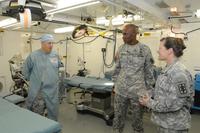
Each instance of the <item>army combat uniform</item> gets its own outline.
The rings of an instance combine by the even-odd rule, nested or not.
[[[31,111],[41,115],[44,116],[45,114],[45,110],[46,106],[45,101],[44,99],[41,91],[40,90],[34,101],[31,108],[30,109]]]
[[[131,45],[125,44],[120,47],[118,51],[118,59],[116,62],[115,70],[114,71],[113,80],[115,84],[115,96],[114,107],[115,115],[113,124],[113,128],[115,131],[120,133],[123,132],[125,121],[127,109],[129,104],[132,109],[132,113],[133,117],[132,122],[133,132],[136,132],[143,133],[143,124],[142,120],[143,114],[143,108],[139,103],[139,96],[146,92],[151,90],[154,84],[153,69],[152,64],[153,60],[151,52],[148,46],[145,45],[140,43],[135,44],[137,45]]]
[[[187,133],[191,125],[190,107],[192,106],[193,100],[194,91],[193,88],[193,83],[191,75],[186,69],[184,65],[182,64],[177,60],[175,60],[172,64],[166,67],[159,76],[157,81],[156,84],[155,90],[153,91],[153,95],[154,99],[149,99],[151,100],[147,103],[147,107],[151,108],[153,112],[152,115],[152,120],[157,126],[158,124],[158,133]]]

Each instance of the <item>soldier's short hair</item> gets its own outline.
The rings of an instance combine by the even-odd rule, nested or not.
[[[139,27],[134,24],[125,24],[126,27],[129,27],[135,30],[138,35],[139,32]]]

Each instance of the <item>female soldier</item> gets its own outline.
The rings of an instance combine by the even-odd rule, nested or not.
[[[142,96],[140,99],[140,103],[145,106],[149,107],[152,111],[152,121],[158,126],[157,131],[159,133],[188,133],[188,129],[190,128],[191,124],[190,108],[193,102],[193,93],[194,95],[193,87],[193,83],[191,75],[184,65],[179,61],[179,57],[183,56],[183,50],[186,48],[181,38],[166,37],[161,40],[158,53],[159,55],[159,60],[163,60],[167,63],[166,67],[159,76],[157,80],[155,88],[153,91],[153,98],[151,98],[147,95]]]

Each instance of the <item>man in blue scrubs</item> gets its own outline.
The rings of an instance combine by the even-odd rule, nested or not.
[[[41,37],[41,48],[31,53],[27,58],[24,64],[23,71],[23,75],[24,75],[26,79],[30,81],[30,87],[28,91],[28,97],[26,103],[26,105],[28,109],[41,115],[44,115],[45,109],[46,107],[47,111],[47,117],[53,120],[57,121],[58,115],[58,107],[59,103],[58,94],[58,84],[59,82],[58,71],[61,64],[59,57],[55,51],[52,51],[53,45],[53,40],[54,40],[53,36],[49,34],[46,34]]]

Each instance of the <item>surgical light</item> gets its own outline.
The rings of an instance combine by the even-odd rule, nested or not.
[[[54,30],[54,33],[62,33],[71,32],[76,28],[73,26],[67,26],[69,27],[58,28]]]
[[[1,21],[0,22],[0,27],[2,27],[7,26],[12,24],[17,23],[17,19],[11,18],[7,18],[9,19],[5,19]]]
[[[46,11],[47,14],[54,14],[67,11],[70,10],[71,10],[83,7],[96,4],[100,3],[100,1],[92,0],[93,1],[90,0],[90,1],[83,3],[84,2],[76,4],[75,4],[68,6],[61,7],[59,8]],[[74,2],[73,0],[72,2]]]
[[[85,25],[80,25],[78,26],[73,30],[72,35],[73,38],[78,38],[86,35],[90,35],[88,33],[88,27]]]

